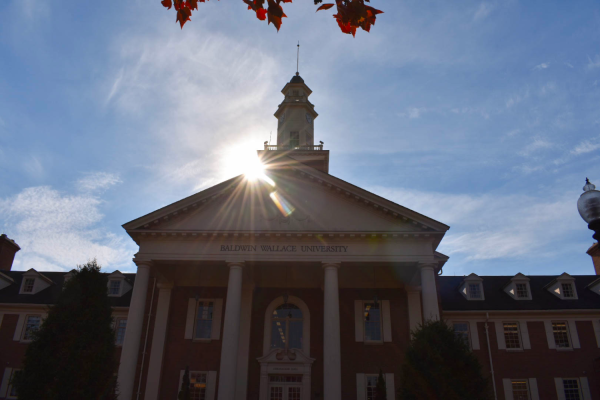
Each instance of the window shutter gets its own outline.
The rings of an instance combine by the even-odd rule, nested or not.
[[[600,321],[596,319],[592,321],[595,335],[597,343],[597,345],[600,349]],[[0,318],[0,322],[1,324],[1,320]]]
[[[563,382],[562,378],[555,378],[555,384],[557,392],[558,400],[565,400],[565,396]]]
[[[570,338],[571,340],[571,344],[573,348],[581,348],[580,343],[577,331],[576,322],[573,320],[569,320],[568,322]]]
[[[505,397],[505,400],[513,400],[512,384],[511,379],[509,379],[505,378],[504,380],[503,378],[503,385]]]
[[[355,340],[358,342],[364,342],[364,334],[363,311],[363,300],[355,300]],[[364,381],[363,384],[364,386]]]
[[[181,389],[181,387],[183,382],[183,378],[185,371],[186,370],[180,370],[180,376],[179,383],[177,387],[177,393],[175,398],[178,398],[179,394],[179,392]]]
[[[356,373],[357,391],[357,400],[364,400],[366,399],[365,378],[365,374],[359,373],[357,375]]]
[[[547,339],[549,349],[556,349],[556,346],[553,333],[551,321],[545,320],[544,323]],[[562,384],[562,379],[561,381],[561,386]]]
[[[531,349],[531,345],[528,330],[527,322],[525,321],[520,321],[519,324],[519,328],[522,341],[522,345],[523,349]]]
[[[192,339],[193,337],[194,324],[195,320],[196,306],[196,301],[193,297],[188,300],[188,305],[186,321],[185,334],[184,339]]]
[[[469,333],[471,337],[471,342],[472,350],[480,350],[480,345],[478,332],[477,327],[477,322],[475,321],[469,321]]]
[[[212,340],[219,340],[220,338],[221,320],[223,300],[221,299],[215,299],[213,303],[213,315],[211,337]]]
[[[383,326],[383,338],[384,342],[392,342],[391,316],[390,304],[390,300],[382,300],[381,303],[382,308]]]
[[[506,346],[504,332],[503,323],[500,321],[496,321],[494,322],[495,326],[497,339],[498,349],[506,349]]]
[[[540,400],[539,398],[539,394],[538,389],[537,382],[536,378],[530,378],[529,381],[529,387],[531,396],[531,400]]]
[[[392,373],[387,373],[385,374],[386,386],[386,399],[389,400],[395,400],[396,398],[395,393],[395,389],[394,374]]]
[[[2,382],[0,388],[0,397],[4,397],[7,395],[7,391],[9,383],[9,380],[12,372],[12,368],[5,368],[4,370],[4,374],[2,380]]]
[[[207,375],[207,383],[206,400],[213,400],[215,399],[216,387],[216,382],[217,372],[215,371],[209,371]]]
[[[1,329],[4,314],[2,313],[0,313],[0,327]]]
[[[583,396],[583,400],[592,400],[592,398],[587,377],[581,377],[579,378],[581,389],[581,391]]]
[[[25,320],[26,314],[20,313],[22,314],[19,314],[18,320],[13,338],[14,341],[19,341],[21,338]]]

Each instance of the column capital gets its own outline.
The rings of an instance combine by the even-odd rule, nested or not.
[[[154,265],[153,264],[151,260],[142,260],[136,259],[134,258],[133,260],[136,265],[139,268],[137,269],[144,268],[150,268]]]
[[[243,261],[228,261],[226,260],[227,267],[231,268],[233,267],[244,268],[245,264],[245,262]]]
[[[322,262],[322,268],[324,269],[331,268],[335,268],[339,269],[341,265],[341,262]]]
[[[418,264],[418,268],[421,269],[425,269],[430,268],[435,270],[438,265],[437,263],[431,262],[419,262]]]

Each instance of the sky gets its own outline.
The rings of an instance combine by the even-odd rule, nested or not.
[[[136,271],[131,259],[138,249],[120,225],[243,172],[244,164],[278,128],[273,114],[282,99],[281,89],[296,71],[296,41],[301,43],[300,73],[313,92],[310,99],[320,116],[315,121],[315,140],[323,140],[331,155],[329,173],[451,226],[438,250],[450,256],[444,275],[561,274],[593,274],[592,261],[585,252],[594,240],[575,207],[586,177],[600,185],[600,4],[596,1],[500,1],[372,0],[370,5],[383,10],[371,32],[358,31],[355,38],[340,32],[330,10],[317,12],[312,0],[296,0],[283,8],[287,14],[280,31],[260,21],[238,0],[202,2],[183,31],[175,21],[175,11],[163,9],[159,1],[68,2],[64,1],[5,0],[0,3],[0,229],[21,246],[13,269],[68,270],[95,257],[106,270]]]

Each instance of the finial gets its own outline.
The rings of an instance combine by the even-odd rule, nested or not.
[[[584,192],[585,192],[597,189],[596,188],[596,186],[590,182],[588,178],[586,176],[586,183],[584,187],[583,188]]]
[[[297,49],[297,69],[296,76],[299,76],[299,55],[300,45],[298,40]]]

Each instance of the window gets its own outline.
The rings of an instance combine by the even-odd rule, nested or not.
[[[513,400],[530,400],[530,394],[527,380],[514,380],[511,382],[512,386]]]
[[[118,345],[122,345],[124,341],[125,331],[126,331],[127,319],[121,318],[120,318],[116,320],[116,344]]]
[[[469,285],[468,283],[469,293],[469,297],[472,299],[481,299],[482,297],[482,293],[481,288],[479,283],[470,283]]]
[[[517,298],[528,298],[529,296],[528,292],[527,285],[526,283],[517,283],[516,286],[516,290]]]
[[[466,322],[455,322],[453,325],[454,332],[455,336],[459,337],[464,341],[466,345],[470,347],[469,332],[469,324]]]
[[[582,398],[578,379],[563,379],[564,397],[565,400],[581,400]]]
[[[296,305],[287,303],[276,308],[273,312],[271,320],[271,343],[270,348],[293,349],[303,349],[303,318],[302,311]]]
[[[41,315],[28,315],[26,317],[25,328],[24,328],[22,340],[33,340],[33,333],[38,330],[41,324]]]
[[[196,317],[195,329],[194,336],[195,339],[211,339],[214,305],[213,301],[202,300],[198,302]]]
[[[35,280],[35,278],[26,278],[23,287],[23,292],[26,293],[32,293],[34,288]]]
[[[289,144],[291,148],[295,148],[299,146],[300,144],[299,132],[295,131],[296,132],[290,132],[290,139]]]
[[[378,375],[367,375],[366,378],[366,400],[375,400],[376,392],[376,388],[378,379]]]
[[[505,342],[507,349],[521,349],[521,344],[519,330],[519,326],[517,322],[510,322],[508,323],[503,323]]]
[[[567,323],[565,322],[553,322],[552,325],[553,334],[555,342],[557,348],[569,348],[571,347],[568,330]]]
[[[299,96],[299,91],[297,90],[293,90],[292,93],[293,96]]]
[[[118,296],[120,295],[121,285],[121,280],[116,280],[114,279],[109,281],[109,293],[108,291],[109,296]]]
[[[202,372],[196,372],[190,371],[190,400],[206,400],[207,374]]]
[[[15,387],[13,386],[12,381],[19,370],[20,369],[12,369],[8,382],[7,392],[6,393],[7,397],[5,398],[10,399],[17,399],[17,392]]]
[[[575,296],[572,284],[570,283],[562,283],[561,285],[563,293],[563,297],[566,298],[574,298]]]
[[[302,375],[269,375],[269,400],[302,400]]]
[[[381,313],[380,302],[376,303],[372,302],[366,303],[365,301],[364,305],[364,309],[363,313],[364,317],[364,334],[365,332],[364,340],[374,342],[372,341],[381,342],[382,340],[382,322]]]

